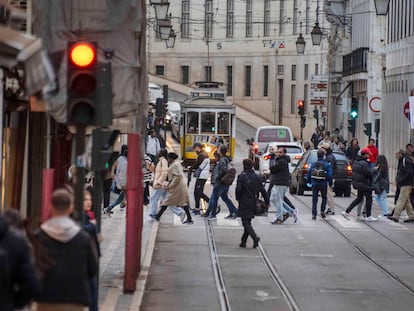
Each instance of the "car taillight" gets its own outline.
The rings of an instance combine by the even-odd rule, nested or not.
[[[352,175],[352,166],[351,165],[347,165],[346,168],[347,175],[350,176]]]
[[[254,151],[257,155],[258,151],[258,145],[256,144],[253,145]]]
[[[266,155],[262,158],[264,158],[264,160],[268,160],[272,157],[270,155]]]
[[[306,162],[303,166],[302,171],[302,173],[303,175],[307,174],[309,168],[309,164],[307,163]]]

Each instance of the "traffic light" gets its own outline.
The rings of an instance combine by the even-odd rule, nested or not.
[[[313,111],[313,114],[314,118],[318,120],[319,118],[319,111],[316,106]]]
[[[98,172],[110,169],[114,162],[117,154],[113,152],[113,145],[120,132],[119,130],[114,130],[106,128],[95,128],[92,133],[92,160],[91,171]]]
[[[355,97],[353,97],[351,101],[351,108],[350,115],[351,119],[355,119],[358,118],[358,107],[359,103],[357,98]]]
[[[372,124],[370,123],[364,123],[364,133],[370,138],[372,134]]]
[[[163,99],[161,98],[157,98],[156,101],[156,115],[159,119],[160,118],[163,116],[163,101],[162,103]]]
[[[163,85],[163,103],[167,103],[168,101],[168,85]]]
[[[305,128],[306,124],[306,116],[301,116],[301,128]]]
[[[72,125],[94,125],[95,110],[97,101],[98,88],[97,73],[97,46],[96,42],[77,41],[68,43],[67,76],[67,124]]]
[[[352,136],[355,136],[356,122],[356,120],[355,119],[351,119],[349,120],[348,121],[348,129],[352,134]]]
[[[303,116],[304,114],[304,101],[302,100],[298,100],[297,104],[298,108],[298,112],[300,116]]]

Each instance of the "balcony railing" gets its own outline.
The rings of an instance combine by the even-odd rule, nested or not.
[[[367,72],[367,66],[368,54],[369,48],[360,48],[356,50],[355,50],[351,53],[347,55],[343,56],[343,76],[351,75],[357,73],[363,72]]]

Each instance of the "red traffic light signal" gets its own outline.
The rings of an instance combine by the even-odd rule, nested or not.
[[[298,108],[298,112],[300,116],[303,116],[304,114],[304,101],[302,100],[298,100],[297,104]]]
[[[85,68],[89,66],[94,65],[95,62],[96,64],[96,46],[88,42],[76,42],[70,47],[69,54],[69,59],[73,65],[81,68]]]
[[[68,98],[67,107],[67,123],[71,125],[94,125],[95,107],[97,103],[98,74],[97,57],[97,44],[93,42],[77,41],[77,42],[68,42],[68,57],[67,80],[67,94]]]

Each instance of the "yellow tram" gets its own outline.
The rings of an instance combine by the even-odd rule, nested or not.
[[[194,143],[198,142],[205,145],[205,149],[213,163],[215,162],[214,152],[222,145],[228,146],[228,155],[234,158],[235,144],[236,123],[235,110],[235,105],[226,98],[225,92],[221,88],[223,84],[219,82],[195,82],[197,87],[191,93],[190,98],[185,101],[182,105],[182,115],[180,133],[180,141],[181,153],[184,167],[192,164],[196,160],[197,156],[192,147]]]

